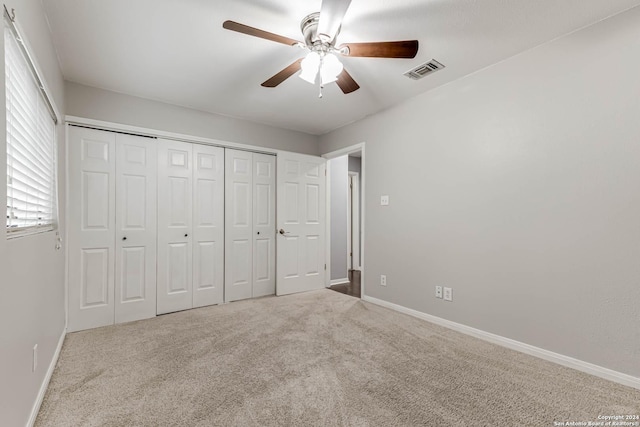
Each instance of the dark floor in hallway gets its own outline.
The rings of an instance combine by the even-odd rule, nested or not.
[[[349,282],[347,283],[334,285],[329,287],[329,289],[354,297],[361,298],[361,272],[356,270],[349,270]]]

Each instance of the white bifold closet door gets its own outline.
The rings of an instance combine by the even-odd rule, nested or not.
[[[68,261],[69,273],[69,332],[155,316],[155,275],[156,161],[155,140],[147,138],[70,126],[68,138],[68,158],[69,196],[68,225],[69,247]]]
[[[220,148],[177,141],[159,140],[158,169],[158,218],[157,313],[161,314],[223,302],[224,232],[224,149]]]
[[[276,166],[276,156],[253,153],[253,210],[252,214],[253,226],[253,261],[252,265],[253,281],[252,298],[275,294],[276,280],[275,268],[276,264]]]
[[[69,282],[68,331],[75,331],[114,324],[115,248],[115,148],[116,133],[106,132],[69,126],[68,144],[69,194],[68,230],[69,241],[68,258],[69,267],[68,278]]]
[[[157,314],[160,314],[192,308],[192,247],[191,243],[192,225],[192,144],[176,141],[158,140],[158,202],[157,293]]]
[[[229,302],[237,300],[275,294],[275,156],[266,155],[230,149],[225,149],[225,217],[225,301]]]
[[[116,247],[115,274],[115,323],[131,321],[155,316],[156,294],[156,211],[157,151],[156,140],[128,135],[116,134]]]
[[[224,148],[193,144],[194,171],[193,194],[194,200],[193,211],[193,307],[199,307],[209,305],[224,303],[224,177]]]

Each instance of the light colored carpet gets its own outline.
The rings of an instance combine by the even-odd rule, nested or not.
[[[640,391],[635,390],[519,353],[328,290],[288,296],[257,299],[182,312],[137,322],[68,334],[36,424],[40,426],[452,426],[553,426],[555,421],[595,421],[599,415],[640,414]]]

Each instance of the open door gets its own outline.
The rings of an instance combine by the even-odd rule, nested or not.
[[[325,204],[326,198],[325,179],[325,159],[319,157],[283,152],[279,152],[277,158],[277,254],[276,295],[282,295],[325,288],[325,225],[326,218]]]

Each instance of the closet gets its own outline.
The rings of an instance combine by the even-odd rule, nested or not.
[[[187,142],[68,126],[68,234],[69,332],[147,318],[166,313],[249,298],[275,294],[276,156]]]
[[[276,165],[275,156],[230,149],[226,149],[225,156],[226,171],[225,188],[226,237],[225,242],[225,301],[230,301],[275,294],[275,184],[275,169]]]
[[[157,314],[161,314],[219,303],[223,303],[224,262],[224,148],[160,139],[158,143],[158,182],[160,190],[158,196],[158,247]]]
[[[156,148],[155,139],[69,126],[68,168],[69,192],[68,231],[69,241],[68,264],[69,294],[69,332],[156,316]]]

